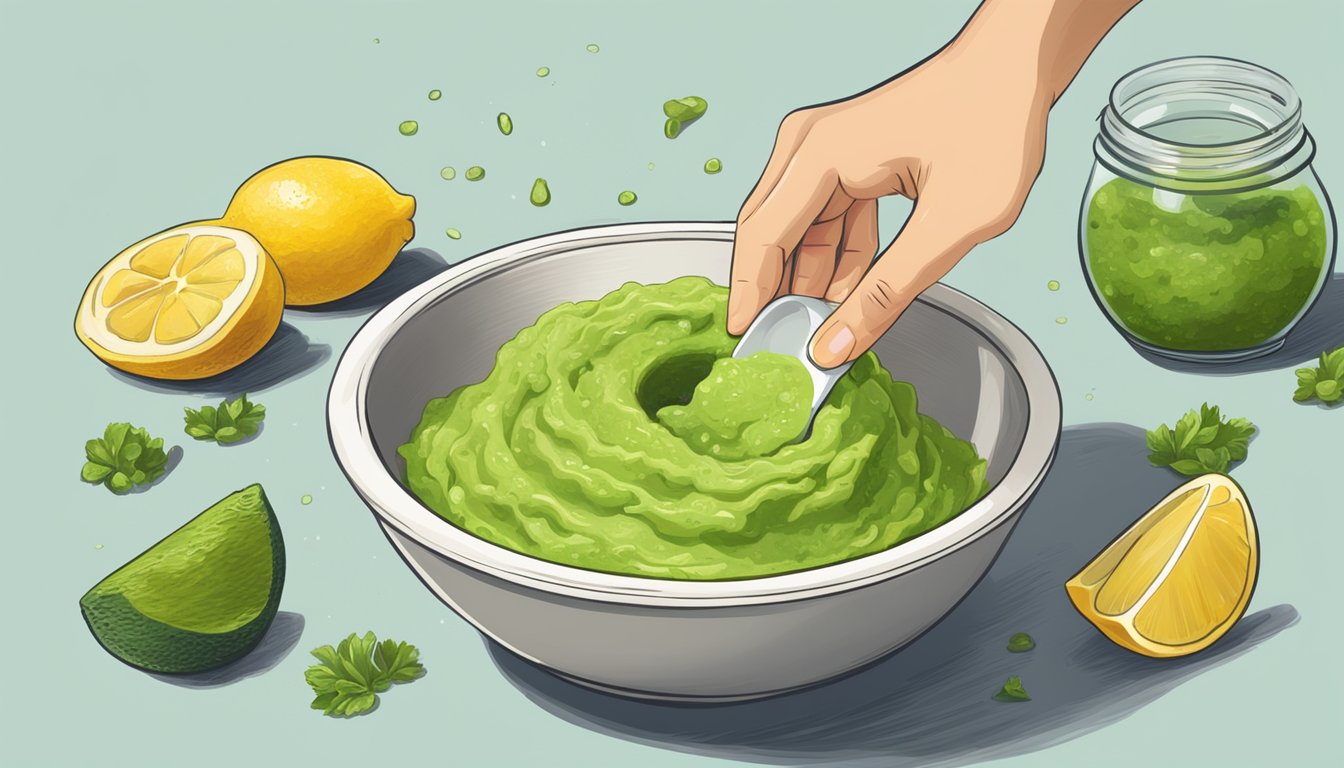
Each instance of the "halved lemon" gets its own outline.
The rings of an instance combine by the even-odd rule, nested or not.
[[[1131,651],[1153,657],[1172,657],[1193,654],[1218,640],[1245,613],[1258,575],[1258,535],[1249,502],[1239,485],[1223,474],[1206,474],[1190,481],[1173,491],[1112,543],[1065,585],[1075,608],[1110,639]]]
[[[280,271],[257,240],[242,230],[213,225],[185,224],[154,235],[123,250],[98,272],[85,290],[75,321],[76,335],[95,355],[109,365],[130,373],[161,379],[197,379],[215,375],[239,365],[260,350],[277,330],[283,312],[284,289]]]

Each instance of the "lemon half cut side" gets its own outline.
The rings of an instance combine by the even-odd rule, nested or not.
[[[241,364],[266,345],[280,324],[284,303],[284,286],[279,270],[259,242],[246,231],[200,223],[180,225],[149,237],[123,250],[97,273],[83,294],[74,324],[79,340],[104,362],[128,373],[163,379],[198,379],[215,375]]]
[[[1191,480],[1169,494],[1065,584],[1075,608],[1108,638],[1131,651],[1153,657],[1184,656],[1204,649],[1224,635],[1245,612],[1257,581],[1259,556],[1258,534],[1250,505],[1242,489],[1231,478],[1220,474],[1207,474]]]

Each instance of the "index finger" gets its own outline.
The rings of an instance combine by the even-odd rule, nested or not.
[[[779,290],[783,278],[786,259],[798,245],[807,228],[821,212],[835,188],[834,173],[795,156],[783,170],[777,183],[754,212],[739,223],[734,240],[728,322],[728,331],[735,335],[742,333],[765,305]]]

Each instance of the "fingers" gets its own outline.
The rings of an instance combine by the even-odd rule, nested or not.
[[[829,220],[815,223],[805,231],[794,258],[792,282],[792,293],[821,298],[826,292],[836,268],[838,251],[846,225],[846,218],[842,215]]]
[[[855,201],[845,215],[844,231],[833,276],[823,298],[832,302],[839,303],[849,296],[873,262],[878,247],[878,202],[874,199]]]
[[[834,173],[796,154],[785,168],[777,182],[754,212],[739,223],[734,242],[728,316],[728,331],[735,335],[742,333],[759,312],[781,287],[786,259],[795,249],[835,189]]]
[[[904,229],[832,315],[814,336],[811,352],[814,361],[823,368],[831,368],[852,360],[868,350],[891,326],[917,296],[949,271],[969,250],[976,240],[971,234],[935,214],[936,206],[921,200]]]

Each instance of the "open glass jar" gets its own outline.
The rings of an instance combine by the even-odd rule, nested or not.
[[[1301,104],[1292,86],[1283,77],[1253,64],[1214,56],[1165,60],[1131,72],[1114,85],[1094,146],[1096,158],[1082,203],[1079,240],[1083,268],[1097,303],[1132,344],[1157,354],[1186,360],[1231,361],[1273,352],[1319,296],[1334,264],[1335,224],[1328,197],[1310,164],[1316,148],[1301,119]]]

